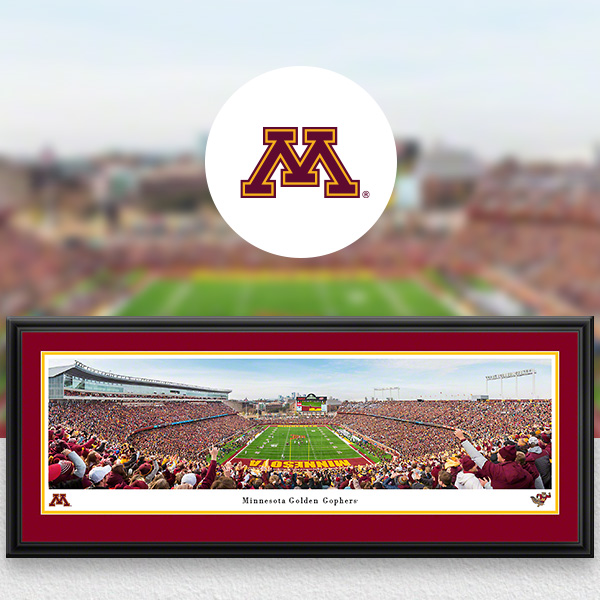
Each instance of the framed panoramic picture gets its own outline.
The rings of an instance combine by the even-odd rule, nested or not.
[[[8,320],[7,489],[7,556],[23,556],[223,556],[349,557],[354,556],[593,556],[593,507],[592,318],[14,318]]]

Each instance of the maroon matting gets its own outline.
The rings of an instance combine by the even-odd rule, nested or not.
[[[220,542],[561,542],[578,542],[578,532],[578,335],[574,332],[284,332],[116,332],[23,332],[22,337],[22,542]],[[42,351],[84,352],[89,351],[444,351],[508,351],[516,353],[530,351],[560,351],[559,368],[559,514],[515,515],[255,515],[41,515],[41,460],[42,444],[40,359]],[[383,489],[380,493],[402,493]]]

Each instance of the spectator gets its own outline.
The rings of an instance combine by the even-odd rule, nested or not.
[[[514,445],[504,446],[498,452],[498,464],[495,464],[488,460],[479,452],[475,448],[465,437],[463,433],[460,429],[456,429],[455,434],[462,446],[468,454],[478,466],[482,475],[490,478],[490,482],[492,489],[526,489],[534,487],[533,478],[524,468],[515,462],[516,456],[516,449]]]

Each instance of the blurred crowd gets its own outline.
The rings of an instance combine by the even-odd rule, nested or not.
[[[221,220],[211,201],[201,161],[186,157],[150,163],[145,157],[104,156],[74,174],[58,161],[41,174],[38,164],[7,163],[11,166],[0,170],[0,193],[5,179],[18,179],[22,184],[12,186],[9,193],[23,196],[10,202],[0,196],[0,227],[3,249],[0,261],[0,311],[4,314],[87,314],[116,301],[131,289],[127,274],[138,269],[185,275],[193,268],[294,270],[295,264],[284,258],[259,251],[236,236]],[[484,168],[448,173],[448,162],[458,169],[450,152],[431,161],[425,155],[421,162],[428,165],[426,172],[416,160],[415,173],[420,173],[420,203],[398,221],[397,216],[403,211],[400,187],[376,228],[343,252],[305,260],[300,268],[367,269],[381,276],[397,276],[408,270],[434,266],[455,274],[483,273],[497,286],[509,285],[497,272],[506,273],[529,288],[540,297],[552,293],[575,313],[594,313],[600,305],[600,212],[600,167],[582,165],[530,164],[506,161]],[[76,283],[89,277],[102,280],[78,291]],[[464,217],[453,221],[457,211]]]
[[[597,314],[600,304],[600,169],[596,172],[581,168],[559,169],[547,167],[525,168],[513,165],[491,171],[482,178],[467,204],[468,219],[465,226],[452,238],[441,244],[437,261],[440,266],[454,273],[479,273],[497,285],[507,287],[534,311],[549,314],[570,311],[586,314]]]
[[[85,244],[58,245],[54,242],[26,234],[9,226],[2,226],[0,221],[0,235],[2,242],[2,252],[0,252],[0,315],[20,315],[39,311],[50,312],[52,300],[71,288],[83,279],[92,275],[98,267],[98,257],[96,252]],[[103,294],[97,295],[88,294],[84,302],[80,297],[73,299],[78,305],[69,304],[68,308],[75,309],[77,313],[92,310]]]

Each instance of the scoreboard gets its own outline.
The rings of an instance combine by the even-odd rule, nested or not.
[[[317,396],[314,394],[309,394],[306,396],[296,398],[296,412],[327,412],[327,396]]]

